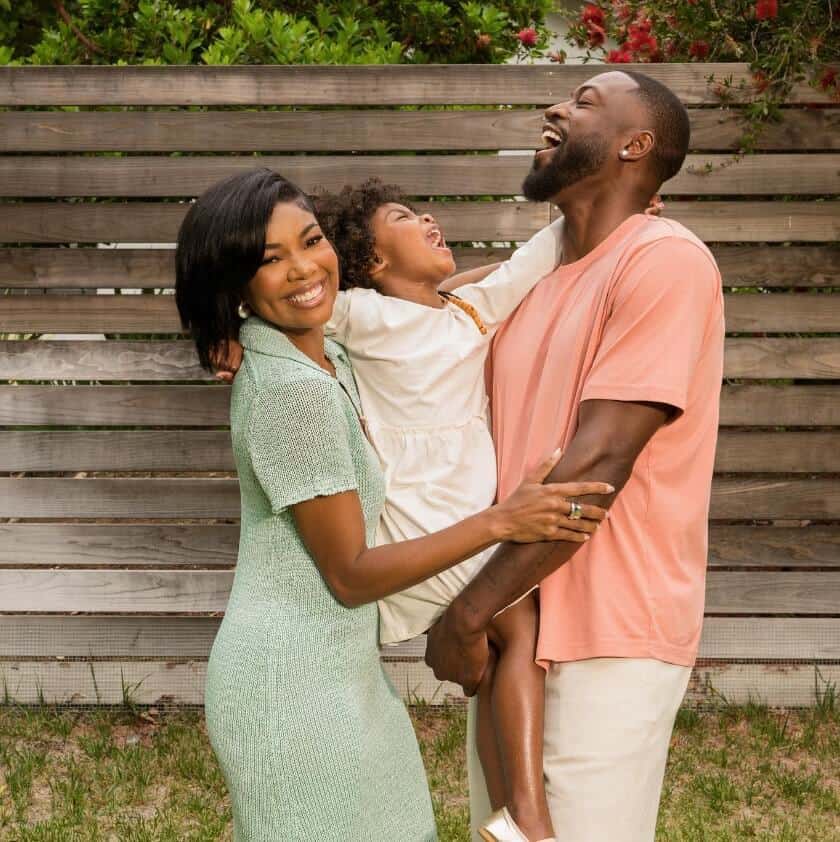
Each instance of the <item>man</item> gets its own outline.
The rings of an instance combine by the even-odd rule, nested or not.
[[[694,235],[674,221],[643,215],[651,196],[680,169],[689,144],[689,124],[685,109],[669,89],[642,74],[610,71],[591,78],[566,101],[545,111],[544,142],[522,187],[527,199],[554,202],[565,216],[562,264],[538,285],[496,337],[492,359],[492,416],[498,463],[500,499],[512,492],[525,472],[559,444],[565,452],[547,481],[598,479],[616,487],[615,495],[589,499],[610,509],[610,517],[588,544],[503,544],[430,633],[427,659],[438,678],[456,681],[473,693],[488,660],[487,625],[494,615],[539,583],[541,615],[537,660],[546,667],[545,774],[555,833],[563,842],[646,842],[653,839],[670,734],[697,653],[703,613],[709,499],[717,432],[724,330],[720,275],[710,253]]]

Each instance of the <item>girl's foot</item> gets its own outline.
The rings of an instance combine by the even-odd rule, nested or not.
[[[530,842],[528,838],[520,829],[506,808],[504,807],[492,814],[478,830],[480,837],[487,842]],[[540,839],[539,842],[556,842],[554,837]]]

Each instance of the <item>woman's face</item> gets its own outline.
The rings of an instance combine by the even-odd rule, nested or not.
[[[331,316],[339,284],[338,258],[331,245],[324,236],[316,219],[311,212],[292,202],[284,202],[276,205],[267,226],[263,262],[246,289],[246,301],[252,311],[265,320],[288,332],[302,332],[323,326]]]
[[[377,255],[387,266],[389,273],[403,278],[428,281],[436,286],[456,271],[451,250],[447,246],[441,229],[430,214],[418,215],[405,206],[397,203],[388,203],[378,207],[370,221]]]

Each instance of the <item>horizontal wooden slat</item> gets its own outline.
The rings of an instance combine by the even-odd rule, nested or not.
[[[11,700],[20,704],[69,704],[73,705],[124,704],[127,696],[133,704],[153,705],[174,704],[203,705],[206,663],[198,661],[181,663],[167,662],[109,661],[90,664],[83,661],[13,661],[0,663],[0,678]],[[686,703],[720,705],[722,697],[733,704],[761,701],[772,706],[811,706],[816,702],[815,691],[824,692],[826,687],[840,683],[840,665],[799,664],[703,664],[695,669],[686,697]],[[460,689],[450,684],[441,685],[422,663],[386,662],[383,666],[395,688],[405,701],[444,704],[464,700]]]
[[[837,387],[830,385],[725,385],[721,392],[720,425],[737,426],[840,426],[840,402],[837,397]],[[0,390],[0,403],[2,400],[2,390]]]
[[[0,332],[73,333],[129,333],[178,334],[182,330],[173,295],[64,295],[59,299],[50,295],[38,296],[20,294],[4,296],[0,310]],[[800,332],[821,333],[840,332],[840,295],[815,294],[750,294],[738,293],[725,296],[726,325],[729,333],[787,333]]]
[[[0,431],[0,472],[43,471],[230,471],[235,469],[229,432],[199,430],[179,431]],[[716,471],[728,473],[840,473],[840,432],[731,432],[723,430],[718,439]]]
[[[159,157],[139,156],[117,158],[20,156],[0,157],[0,196],[28,198],[63,197],[194,197],[221,179],[263,165],[283,174],[308,192],[339,189],[374,176],[398,185],[410,196],[449,195],[517,195],[531,164],[531,154],[522,155],[320,156]],[[792,154],[750,155],[733,164],[729,155],[702,154],[689,156],[680,174],[661,186],[662,195],[822,195],[840,192],[840,155],[814,153],[805,155]],[[538,146],[536,135],[531,145]]]
[[[0,386],[0,425],[100,425],[105,424],[129,426],[158,425],[216,427],[229,424],[230,388],[220,383],[204,386]]]
[[[239,524],[206,524],[190,525],[168,524],[102,524],[0,523],[0,566],[92,566],[115,565],[227,567],[235,565],[239,538]]]
[[[118,570],[101,569],[91,570],[69,569],[64,570],[0,569],[0,612],[15,613],[93,612],[142,614],[151,612],[210,613],[224,611],[233,579],[233,570]],[[840,614],[840,572],[710,571],[707,576],[706,612],[731,614]]]
[[[74,616],[2,615],[0,619],[0,658],[28,659],[97,657],[101,659],[138,658],[207,659],[221,619],[205,617]],[[840,618],[707,617],[704,621],[699,657],[719,659],[761,659],[840,660]],[[389,661],[415,661],[423,658],[426,646],[425,635],[382,650],[383,658]]]
[[[238,484],[235,479],[217,478],[204,479],[196,478],[0,478],[0,517],[45,519],[105,517],[137,519],[172,518],[236,518],[240,514]],[[713,484],[711,518],[715,520],[749,520],[800,519],[827,520],[840,519],[840,480],[787,478],[755,479],[718,477]]]
[[[716,708],[725,703],[734,704],[761,703],[776,707],[812,707],[826,692],[837,686],[840,679],[840,665],[788,664],[727,664],[713,663],[697,665],[694,670],[685,698],[687,704],[710,704]]]
[[[0,67],[0,105],[343,105],[436,104],[550,104],[567,99],[571,90],[603,69],[577,65],[464,65],[313,66],[141,67],[76,66],[72,67]],[[752,90],[750,68],[744,63],[627,65],[626,69],[642,71],[667,85],[687,104],[715,104],[720,100],[711,89],[709,77],[732,80],[732,93],[737,96],[742,82]],[[788,98],[789,102],[829,102],[828,97],[805,84],[797,84]]]
[[[91,243],[96,242],[175,243],[179,225],[187,210],[186,203],[145,203],[111,204],[34,203],[0,204],[0,242],[68,242]],[[517,241],[526,239],[550,221],[548,205],[523,202],[422,202],[415,205],[420,212],[432,212],[445,230],[450,241]],[[825,213],[807,214],[814,226],[813,235],[804,239],[827,239]],[[763,235],[760,239],[773,239]]]
[[[212,375],[200,369],[191,342],[185,339],[171,342],[87,341],[52,340],[46,341],[0,340],[0,372],[9,380],[132,380],[137,381],[212,380]],[[726,341],[725,376],[731,378],[762,379],[773,378],[840,379],[840,339],[754,338],[733,338]]]
[[[840,339],[754,338],[727,339],[724,370],[726,378],[788,378],[837,379],[840,375]]]
[[[161,288],[174,286],[174,249],[46,248],[0,248],[0,287],[23,288]],[[803,287],[840,286],[840,249],[833,246],[744,246],[719,244],[712,247],[726,286]],[[465,269],[506,259],[511,251],[505,248],[455,248],[454,253],[459,269]]]
[[[710,569],[721,568],[840,568],[840,527],[829,526],[784,527],[731,525],[711,523],[709,535],[709,565]]]
[[[152,152],[283,152],[316,151],[324,152],[414,150],[486,150],[531,148],[539,134],[544,114],[538,109],[506,109],[454,111],[389,111],[380,109],[367,111],[193,112],[0,112],[0,152],[55,152],[108,151]],[[780,122],[769,124],[758,137],[757,150],[840,150],[840,109],[809,109],[787,108],[782,111]],[[738,149],[745,126],[738,109],[690,109],[692,150]]]
[[[0,523],[0,565],[25,567],[34,566],[182,566],[221,567],[235,565],[238,546],[239,524],[144,524]],[[709,568],[840,568],[840,528],[831,526],[779,527],[732,525],[711,523],[709,538]]]

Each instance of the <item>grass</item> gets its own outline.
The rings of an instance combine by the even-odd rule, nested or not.
[[[209,747],[200,713],[185,711],[162,715],[136,708],[78,711],[4,706],[0,708],[0,840],[19,842],[200,842],[230,839],[230,816],[224,783]],[[658,842],[741,842],[746,839],[779,842],[840,842],[840,710],[832,698],[807,711],[778,712],[756,704],[739,707],[725,705],[713,712],[681,711],[676,725],[664,790],[657,837]],[[462,709],[415,706],[412,711],[433,792],[441,842],[467,842],[468,803],[464,764],[465,720]]]

